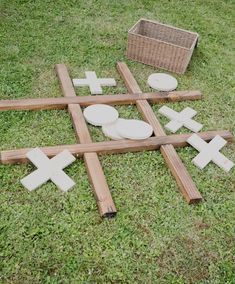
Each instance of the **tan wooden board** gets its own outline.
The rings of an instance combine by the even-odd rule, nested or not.
[[[183,195],[186,199],[188,203],[192,203],[200,201],[202,197],[195,184],[189,174],[186,168],[178,155],[172,144],[168,144],[170,145],[165,145],[160,147],[161,152],[165,160],[177,182],[181,191]],[[157,136],[161,136],[166,135],[160,123],[154,113],[147,100],[140,100],[136,102],[138,110],[142,113],[143,118],[149,123],[151,124],[154,130],[154,134]],[[141,90],[135,79],[129,69],[125,63],[119,62],[117,64],[117,68],[126,85],[127,88],[130,93],[141,93]]]
[[[78,104],[83,107],[95,104],[123,105],[128,104],[135,104],[137,100],[143,99],[147,100],[152,103],[174,102],[188,100],[197,100],[202,98],[202,95],[200,91],[194,90],[196,91],[175,91],[167,93],[154,93],[132,94],[104,95],[88,96],[74,96],[58,98],[35,98],[27,99],[5,100],[0,100],[0,111],[15,110],[32,110],[55,109],[65,109],[69,105],[74,104]]]
[[[99,161],[97,153],[88,153],[84,152],[84,159],[89,178],[93,189],[94,194],[96,198],[98,206],[101,216],[107,217],[111,217],[115,215],[117,211],[110,192],[102,167]],[[68,107],[72,120],[76,134],[77,139],[82,143],[90,143],[92,142],[80,105],[78,104],[69,104]],[[76,95],[73,85],[68,73],[66,66],[62,64],[57,64],[56,69],[61,86],[62,91],[65,97],[75,97]]]
[[[48,157],[52,157],[56,155],[62,151],[66,149],[70,151],[74,155],[78,156],[78,157],[82,156],[86,153],[109,154],[132,152],[136,152],[153,150],[157,150],[163,145],[172,144],[175,148],[179,148],[183,147],[188,146],[187,139],[193,134],[176,134],[165,136],[151,137],[147,139],[143,140],[119,140],[113,141],[95,142],[80,144],[61,145],[57,146],[39,147]],[[26,153],[33,148],[24,148],[20,149],[0,151],[0,162],[3,164],[26,163],[29,162],[27,158]],[[198,136],[208,143],[211,140],[217,135],[219,135],[228,141],[232,141],[233,135],[228,131],[220,130],[222,131],[214,131],[202,132],[198,133]]]

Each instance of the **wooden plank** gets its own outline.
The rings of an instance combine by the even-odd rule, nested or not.
[[[181,160],[178,155],[172,144],[168,144],[170,145],[165,145],[160,147],[161,152],[165,160],[177,182],[182,193],[188,203],[194,203],[203,199],[195,184],[189,174],[186,168]],[[153,126],[155,136],[161,136],[166,135],[163,129],[155,115],[147,100],[141,100],[136,102],[137,106],[139,110],[142,114],[145,120]],[[131,93],[141,93],[141,90],[135,79],[129,69],[125,63],[120,62],[117,64],[117,68],[123,79],[124,80],[128,90]]]
[[[91,137],[88,130],[85,120],[83,115],[82,110],[79,104],[69,104],[68,107],[68,109],[70,113],[74,129],[75,129],[75,134],[78,142],[79,140],[80,142],[81,143],[91,143],[92,141]]]
[[[94,104],[124,105],[127,104],[135,104],[136,101],[141,99],[147,100],[152,103],[174,102],[179,101],[190,100],[194,100],[201,99],[202,95],[201,95],[200,91],[175,91],[164,94],[156,93],[130,94],[106,95],[86,96],[74,96],[58,98],[35,98],[27,99],[5,100],[0,100],[0,111],[15,110],[32,110],[55,109],[66,109],[69,104],[80,104],[80,106],[88,106]]]
[[[163,145],[171,144],[177,148],[188,146],[187,139],[193,134],[181,134],[155,137],[151,137],[147,139],[143,140],[123,140],[113,141],[97,142],[82,144],[76,144],[55,146],[43,147],[39,148],[49,157],[55,156],[61,152],[66,149],[78,157],[82,156],[86,153],[109,154],[132,152],[144,151],[151,150],[157,150]],[[4,164],[23,163],[29,162],[25,154],[33,148],[23,148],[23,149],[0,151],[0,162]],[[213,139],[217,135],[219,135],[228,141],[232,141],[233,135],[228,131],[210,131],[198,133],[198,136],[202,138],[204,141],[208,142]]]
[[[97,153],[84,153],[84,159],[89,178],[91,183],[94,194],[96,198],[100,214],[103,217],[113,217],[117,212],[103,171],[97,155]],[[77,139],[82,143],[91,143],[92,141],[84,118],[82,112],[81,108],[79,104],[69,104],[68,107],[73,123],[76,133]],[[75,97],[76,95],[73,85],[68,73],[66,66],[62,64],[57,64],[56,69],[60,82],[63,93],[65,97]]]

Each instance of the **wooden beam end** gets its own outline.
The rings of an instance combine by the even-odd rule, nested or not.
[[[193,204],[197,204],[201,202],[203,200],[202,196],[198,197],[197,197],[189,199],[187,201],[189,205]]]

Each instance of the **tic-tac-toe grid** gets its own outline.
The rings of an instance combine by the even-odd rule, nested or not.
[[[118,62],[117,68],[127,87],[129,94],[108,95],[86,96],[80,97],[76,95],[70,76],[65,65],[61,64],[56,65],[56,69],[61,86],[62,91],[65,97],[63,98],[29,99],[9,100],[0,101],[0,111],[9,110],[23,110],[60,109],[69,108],[77,139],[81,144],[66,145],[62,145],[40,148],[48,157],[52,157],[66,149],[76,156],[83,156],[86,165],[87,171],[98,205],[101,216],[106,217],[110,217],[116,215],[116,209],[102,168],[98,158],[98,154],[102,154],[132,152],[148,150],[160,150],[167,164],[176,180],[181,191],[188,203],[192,203],[200,201],[202,197],[184,165],[176,152],[175,147],[183,147],[188,145],[187,140],[192,134],[169,135],[167,136],[154,113],[149,103],[164,102],[169,102],[201,99],[201,93],[198,91],[176,91],[160,93],[142,93],[135,79],[125,63]],[[145,121],[152,125],[155,136],[141,141],[120,140],[118,141],[93,142],[89,133],[82,111],[81,107],[99,103],[109,104],[113,105],[136,104]],[[17,150],[1,151],[1,164],[13,163],[28,162],[26,153],[33,148],[26,148]],[[205,141],[211,141],[217,134],[227,140],[231,140],[233,136],[229,131],[211,131],[198,133],[198,136]]]

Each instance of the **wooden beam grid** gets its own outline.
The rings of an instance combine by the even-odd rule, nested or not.
[[[202,99],[200,91],[182,91],[146,93],[142,93],[135,79],[125,63],[118,62],[117,68],[130,94],[107,95],[87,96],[77,97],[66,66],[62,64],[57,64],[55,68],[59,79],[64,98],[55,98],[4,100],[0,101],[0,111],[13,110],[63,109],[68,108],[74,127],[77,140],[81,144],[66,145],[62,145],[47,147],[41,147],[41,149],[47,156],[52,157],[56,155],[65,149],[67,149],[73,154],[77,156],[83,156],[87,171],[98,206],[101,217],[114,217],[117,211],[113,200],[101,165],[98,158],[98,154],[107,154],[133,152],[148,150],[160,150],[180,189],[183,195],[189,204],[202,200],[202,197],[184,165],[176,152],[175,148],[187,146],[187,140],[192,134],[166,135],[153,111],[149,103],[164,102],[170,102]],[[135,141],[126,139],[117,141],[93,142],[89,133],[82,111],[81,106],[87,106],[98,103],[115,105],[130,104],[136,104],[145,121],[152,125],[155,136],[144,140]],[[21,163],[28,162],[26,154],[31,148],[24,149],[0,151],[0,162],[4,164],[11,163]],[[197,134],[206,141],[209,141],[218,135],[231,142],[233,135],[228,131],[209,131]]]

